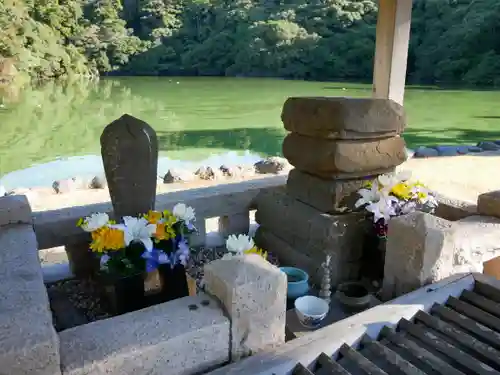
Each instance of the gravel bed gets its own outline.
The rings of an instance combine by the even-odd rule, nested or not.
[[[113,315],[106,310],[106,306],[101,299],[99,293],[99,288],[96,282],[90,279],[70,279],[48,284],[47,288],[56,330],[59,331],[98,320],[109,318]],[[191,258],[187,268],[187,272],[197,283],[199,289],[202,289],[203,269],[204,264],[220,258],[227,252],[224,246],[212,248],[200,248],[192,250]],[[267,260],[278,267],[279,263],[277,258],[269,254]]]

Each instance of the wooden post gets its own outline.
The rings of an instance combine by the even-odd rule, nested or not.
[[[376,33],[376,47],[374,63],[373,92],[373,97],[378,98],[389,98],[402,105],[403,104],[409,42],[412,7],[412,0],[380,0]]]

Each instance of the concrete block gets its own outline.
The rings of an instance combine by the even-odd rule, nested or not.
[[[32,213],[30,205],[28,200],[25,195],[10,195],[6,196],[0,197],[0,226],[12,224],[32,224]]]
[[[0,228],[0,345],[2,349],[0,355],[1,373],[21,375],[60,375],[59,342],[58,337],[52,324],[52,320],[47,293],[43,280],[43,276],[38,256],[36,238],[31,225],[9,225]]]
[[[453,223],[430,214],[417,211],[409,214],[391,219],[389,223],[385,261],[382,296],[383,300],[388,300],[417,289],[423,286],[440,280],[452,274],[454,262],[454,232]]]
[[[407,159],[404,139],[398,136],[384,139],[356,140],[326,140],[304,136],[294,133],[289,133],[283,141],[283,154],[293,166],[304,172],[323,177],[353,178],[382,173],[403,163]]]
[[[229,360],[230,322],[216,302],[204,294],[197,296],[190,296],[112,318],[91,323],[60,332],[61,348],[61,362],[63,375],[122,375],[126,374],[143,375],[162,375],[169,374],[184,375],[202,372]]]
[[[492,216],[500,218],[500,190],[492,191],[485,193],[479,195],[478,200],[478,207],[477,207],[479,214],[487,216]]]
[[[302,172],[297,169],[290,170],[287,182],[287,190],[288,194],[296,199],[313,207],[322,212],[331,213],[338,213],[346,210],[352,210],[356,201],[359,197],[356,192],[368,181],[376,177],[368,176],[362,179],[325,179]]]
[[[205,289],[221,301],[231,320],[231,360],[234,361],[260,351],[284,344],[285,337],[286,304],[287,282],[286,275],[277,268],[256,254],[217,260],[206,265],[204,271]]]
[[[336,139],[382,138],[402,133],[406,123],[406,117],[402,106],[390,100],[369,98],[323,97],[291,97],[286,100],[283,108],[281,117],[286,130],[311,137]]]
[[[343,262],[359,260],[362,255],[363,237],[369,225],[363,212],[340,215],[333,215],[321,212],[289,196],[283,188],[260,193],[256,199],[257,205],[256,220],[260,225],[288,243],[291,247],[323,262],[327,254],[332,255],[332,274],[338,274],[337,267],[341,267]]]

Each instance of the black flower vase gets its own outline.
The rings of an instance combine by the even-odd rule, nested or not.
[[[160,294],[160,298],[161,302],[167,302],[175,299],[184,297],[189,295],[189,290],[186,276],[186,272],[185,267],[181,264],[177,264],[173,267],[169,264],[163,264],[158,267],[158,269],[162,284],[162,288]]]
[[[386,239],[382,237],[377,236],[377,234],[370,231],[372,233],[368,233],[364,236],[363,245],[363,250],[361,268],[361,275],[362,275],[372,281],[382,281],[384,276],[385,256],[385,249]]]
[[[105,296],[111,311],[114,315],[118,315],[138,310],[145,307],[144,282],[144,275],[142,274],[133,275],[104,280],[104,286]]]

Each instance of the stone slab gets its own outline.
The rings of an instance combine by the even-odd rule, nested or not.
[[[202,372],[229,360],[229,352],[230,322],[218,305],[216,301],[204,294],[194,297],[186,297],[130,313],[66,330],[60,333],[62,370],[64,375],[121,375],[125,374],[144,375],[158,375],[173,374],[184,375]]]
[[[455,222],[454,225],[456,229],[454,236],[454,263],[455,267],[461,267],[463,271],[483,272],[483,263],[500,255],[500,219],[492,217],[480,216],[477,215],[464,218]]]
[[[0,197],[0,227],[5,225],[14,224],[32,224],[32,213],[30,205],[28,200],[25,195],[11,195],[7,196]]]
[[[434,215],[450,221],[456,221],[465,218],[465,217],[477,215],[477,205],[470,202],[447,197],[437,194],[438,207],[435,210]]]
[[[278,237],[285,240],[291,247],[316,259],[321,259],[320,263],[324,261],[327,254],[332,256],[332,270],[333,276],[339,272],[334,266],[347,262],[360,260],[362,253],[362,241],[369,224],[365,219],[365,213],[353,213],[341,215],[333,215],[321,212],[312,207],[297,200],[287,194],[285,187],[270,190],[261,192],[256,199],[257,204],[256,221],[262,226]]]
[[[498,191],[493,191],[485,193],[479,195],[478,200],[478,204],[477,209],[480,214],[488,216],[492,216],[500,218],[500,190],[496,190]]]
[[[304,172],[324,177],[353,178],[383,173],[403,163],[407,158],[404,139],[400,137],[395,137],[373,140],[326,140],[304,136],[294,133],[290,133],[285,138],[283,144],[283,154],[293,166]]]
[[[372,175],[362,179],[325,179],[302,172],[296,168],[290,171],[287,182],[287,190],[288,194],[296,199],[313,207],[322,212],[331,213],[340,213],[353,210],[355,202],[359,197],[356,192],[368,181],[377,177]]]
[[[452,222],[443,219],[429,214],[417,211],[409,214],[394,218],[389,221],[386,250],[382,296],[383,300],[388,300],[417,289],[423,286],[440,280],[454,273],[454,260],[455,250],[454,235],[455,229]]]
[[[310,276],[311,284],[317,286],[321,285],[321,281],[323,273],[323,269],[321,265],[324,261],[325,256],[321,256],[305,252],[301,249],[297,249],[291,246],[286,240],[279,237],[262,226],[257,229],[254,240],[257,246],[276,255],[280,259],[280,263],[284,266],[297,267],[305,270]],[[356,261],[347,261],[334,264],[332,260],[331,269],[331,285],[335,286],[342,282],[360,278],[360,262]]]
[[[287,282],[286,275],[277,268],[256,254],[252,254],[228,259],[220,259],[207,264],[204,268],[204,275],[205,289],[222,303],[231,320],[231,360],[235,361],[254,353],[282,345],[285,341],[285,325]]]
[[[324,97],[291,97],[286,100],[283,108],[281,117],[285,127],[289,131],[312,137],[335,139],[345,139],[378,138],[401,134],[406,124],[406,117],[402,106],[390,100],[370,98]]]
[[[0,302],[0,356],[1,372],[6,374],[27,375],[60,375],[59,344],[58,337],[52,324],[52,320],[46,288],[43,283],[43,276],[38,256],[36,238],[31,225],[19,224],[0,227]]]

